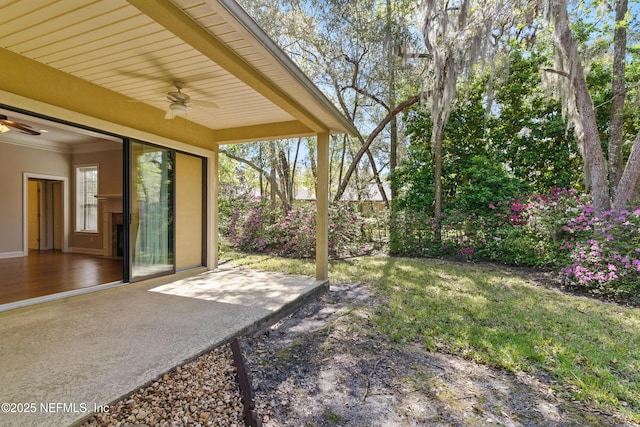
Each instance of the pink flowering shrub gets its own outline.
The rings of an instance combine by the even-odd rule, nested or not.
[[[577,216],[568,222],[562,229],[568,234],[560,248],[569,253],[569,262],[562,268],[560,273],[564,283],[569,287],[582,289],[595,294],[622,300],[640,301],[640,207],[631,212],[627,210],[606,212],[601,218],[595,216],[593,207],[589,204],[584,204]]]
[[[506,202],[497,202],[493,207],[494,214],[486,218],[482,233],[483,238],[482,242],[478,242],[478,253],[481,258],[508,264],[544,267],[555,267],[564,265],[568,255],[561,250],[562,241],[564,231],[563,227],[580,209],[582,201],[576,190],[568,189],[553,188],[546,194],[536,194],[523,197],[518,197]]]
[[[280,255],[298,258],[306,258],[315,256],[316,248],[316,210],[315,203],[302,203],[293,207],[285,218],[274,224],[275,235],[272,247],[274,252]],[[335,257],[357,253],[360,249],[363,238],[364,219],[352,208],[346,203],[332,203],[329,208],[328,237],[328,246],[329,254]]]
[[[246,251],[255,252],[263,252],[267,250],[273,239],[274,230],[272,225],[276,218],[275,214],[271,209],[268,201],[252,197],[248,197],[233,201],[230,207],[220,209],[221,225],[221,232],[226,236],[233,247]]]
[[[298,258],[308,258],[314,256],[316,250],[315,246],[316,240],[315,230],[316,218],[315,205],[312,203],[304,203],[291,209],[285,218],[281,218],[274,226],[277,231],[274,236],[273,252],[285,256],[290,256]]]
[[[314,202],[302,202],[294,205],[284,217],[280,208],[272,212],[268,202],[257,199],[244,199],[235,202],[235,208],[228,210],[229,219],[220,221],[229,224],[224,229],[224,233],[233,247],[241,250],[255,252],[266,252],[298,258],[307,258],[315,256],[316,248],[316,208]],[[340,256],[358,253],[362,249],[364,220],[358,212],[346,203],[334,203],[329,206],[328,249],[331,256]]]

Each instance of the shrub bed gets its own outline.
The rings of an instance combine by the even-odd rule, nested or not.
[[[231,207],[224,209],[229,219],[221,219],[221,232],[235,249],[251,252],[267,252],[295,258],[307,258],[316,256],[316,208],[313,202],[297,202],[284,216],[280,207],[272,209],[268,201],[260,198],[245,198],[229,202]],[[328,242],[330,255],[336,257],[360,253],[364,241],[365,220],[357,211],[346,203],[332,203],[329,208]]]
[[[595,217],[593,207],[588,203],[581,207],[580,214],[568,222],[563,228],[570,237],[564,241],[561,248],[568,252],[570,262],[561,269],[561,276],[566,285],[575,288],[584,289],[592,293],[620,300],[628,300],[636,303],[640,303],[640,206],[633,211],[626,210],[606,212],[601,218]]]
[[[619,300],[640,302],[640,209],[607,212],[600,218],[595,217],[593,208],[587,197],[573,190],[555,188],[546,193],[514,198],[507,201],[499,201],[489,205],[490,214],[484,215],[452,211],[442,216],[440,240],[436,236],[434,219],[425,212],[405,210],[391,213],[390,253],[397,255],[426,257],[445,256],[470,260],[486,260],[506,264],[559,269],[562,281],[568,287]]]

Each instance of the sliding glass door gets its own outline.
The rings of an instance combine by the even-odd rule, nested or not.
[[[131,281],[154,276],[175,272],[174,255],[174,156],[172,150],[135,141],[131,141],[130,171],[131,195],[131,221],[130,225],[131,269]]]

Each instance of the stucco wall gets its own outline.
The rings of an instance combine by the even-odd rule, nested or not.
[[[176,160],[176,270],[203,265],[202,253],[203,231],[203,187],[202,183],[203,171],[203,158],[177,153]]]

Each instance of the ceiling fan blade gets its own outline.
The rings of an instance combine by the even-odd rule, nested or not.
[[[128,77],[135,78],[142,80],[147,81],[151,80],[161,82],[166,82],[167,78],[163,76],[152,76],[148,73],[136,72],[134,71],[118,70],[117,73],[124,76]]]
[[[189,102],[193,105],[199,107],[216,109],[220,107],[215,103],[210,101],[197,100],[193,100],[193,99]]]
[[[151,64],[151,67],[144,63],[145,69],[138,71],[133,70],[129,71],[119,69],[115,71],[119,74],[124,75],[129,77],[138,78],[146,81],[151,80],[166,82],[172,82],[178,80],[182,81],[182,79],[176,79],[169,66],[164,63],[162,59],[152,54],[143,54],[144,58]],[[212,77],[211,71],[207,71],[207,72],[189,76],[187,80],[193,82],[208,79]]]
[[[23,133],[32,135],[36,136],[42,134],[39,132],[34,130],[29,126],[25,124],[15,122],[10,120],[4,115],[0,115],[0,123],[6,126],[15,128],[16,129]]]

